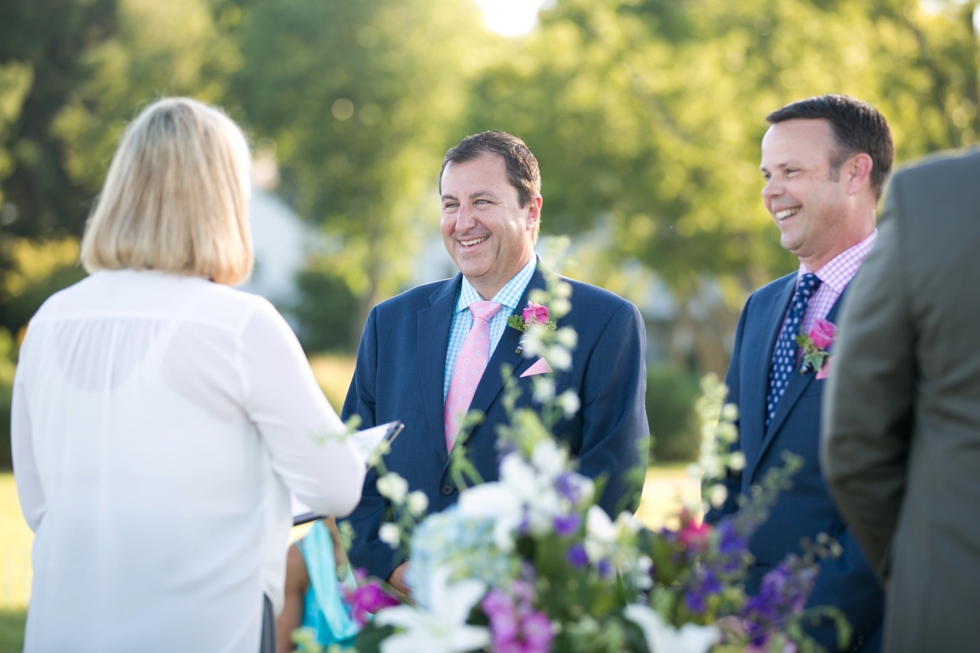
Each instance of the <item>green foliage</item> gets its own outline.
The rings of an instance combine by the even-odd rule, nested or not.
[[[11,470],[11,445],[10,420],[12,393],[15,368],[14,360],[16,352],[16,347],[10,332],[0,327],[0,470]]]
[[[361,303],[361,319],[378,299],[393,293],[406,278],[420,237],[434,233],[438,203],[431,194],[446,145],[446,129],[456,120],[465,97],[467,72],[482,49],[471,37],[481,34],[474,7],[462,0],[372,0],[332,2],[317,0],[254,0],[245,11],[240,39],[244,66],[235,77],[232,95],[259,136],[274,139],[285,188],[300,214],[341,238],[345,247],[333,258],[348,284]]]
[[[26,610],[16,610],[4,609],[0,611],[0,653],[19,653],[23,647],[23,641],[26,618]]]
[[[697,458],[700,445],[700,437],[694,409],[694,405],[700,393],[697,376],[667,365],[649,368],[647,382],[646,409],[651,431],[651,462],[693,461]]]
[[[471,96],[468,132],[494,127],[520,134],[540,159],[544,180],[544,232],[577,232],[602,224],[613,232],[610,259],[633,258],[656,270],[684,299],[705,273],[733,280],[744,292],[793,267],[793,259],[783,251],[758,195],[763,184],[757,168],[765,114],[793,100],[820,93],[846,93],[876,104],[892,123],[900,159],[972,141],[979,132],[976,46],[970,19],[976,2],[935,2],[936,14],[904,1],[730,0],[563,0],[544,15],[541,27],[478,78]]]
[[[298,321],[300,342],[308,354],[327,351],[346,352],[354,350],[360,334],[359,329],[355,334],[352,317],[356,312],[356,301],[347,284],[336,274],[320,266],[312,265],[298,273],[296,280],[298,296],[294,303],[285,307]]]

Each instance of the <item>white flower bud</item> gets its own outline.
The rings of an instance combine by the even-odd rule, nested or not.
[[[559,345],[555,345],[548,348],[546,356],[545,356],[552,368],[559,370],[567,370],[571,368],[572,360],[571,354],[567,349]]]
[[[578,411],[580,407],[580,400],[576,393],[573,389],[568,389],[560,395],[557,399],[558,404],[562,409],[567,419],[571,419]]]
[[[577,332],[571,327],[564,327],[557,330],[556,334],[559,344],[569,349],[574,349],[577,345]]]
[[[550,307],[552,318],[556,320],[568,314],[571,309],[571,303],[568,299],[562,298],[557,298],[551,303]]]
[[[394,472],[391,472],[378,479],[376,486],[380,494],[388,499],[394,504],[399,505],[404,502],[408,489],[408,484],[406,480]]]
[[[555,391],[555,387],[554,380],[544,375],[537,375],[533,377],[533,396],[536,401],[543,403],[553,398]]]
[[[745,455],[741,452],[734,452],[729,458],[728,462],[728,466],[731,470],[736,471],[740,471],[744,469],[745,463]]]
[[[407,498],[407,506],[409,511],[414,517],[418,517],[426,511],[429,503],[427,496],[423,491],[418,490],[409,494]]]
[[[727,500],[728,494],[727,488],[721,484],[714,484],[709,491],[709,500],[712,506],[719,509],[725,502]]]
[[[393,548],[395,548],[400,544],[401,530],[395,523],[385,523],[380,526],[378,536],[381,541]]]

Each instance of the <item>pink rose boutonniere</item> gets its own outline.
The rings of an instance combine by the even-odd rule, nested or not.
[[[830,355],[829,348],[832,344],[836,333],[836,326],[830,321],[823,319],[817,319],[809,334],[801,334],[796,337],[797,344],[803,348],[804,356],[801,372],[805,374],[812,369],[816,371],[818,380],[827,378],[830,364]]]
[[[557,328],[556,322],[550,319],[550,312],[548,307],[543,305],[537,304],[529,301],[527,305],[524,309],[521,316],[515,315],[509,316],[507,322],[510,327],[526,333],[530,325],[535,324],[541,324],[552,330]]]

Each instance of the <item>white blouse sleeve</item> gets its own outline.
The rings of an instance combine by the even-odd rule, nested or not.
[[[28,334],[20,351],[20,358],[14,382],[11,411],[11,449],[14,474],[20,505],[28,526],[36,533],[45,513],[45,502],[39,475],[37,470],[32,441],[32,432],[24,378],[30,368],[29,351],[30,338]]]
[[[287,324],[269,303],[262,302],[249,318],[241,334],[240,354],[244,388],[244,407],[271,453],[273,469],[298,498],[320,514],[347,516],[359,502],[366,469],[364,460],[351,443],[332,440],[328,436],[344,432],[344,426],[319,387],[299,343]]]

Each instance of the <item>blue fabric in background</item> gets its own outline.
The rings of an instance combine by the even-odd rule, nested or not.
[[[313,629],[319,642],[324,646],[336,643],[346,646],[352,645],[360,629],[358,625],[352,618],[342,599],[334,555],[334,544],[330,533],[322,520],[316,520],[308,534],[298,542],[298,547],[302,554],[306,565],[310,583],[304,599],[304,610],[301,627]],[[349,568],[343,582],[352,589],[357,586]]]

